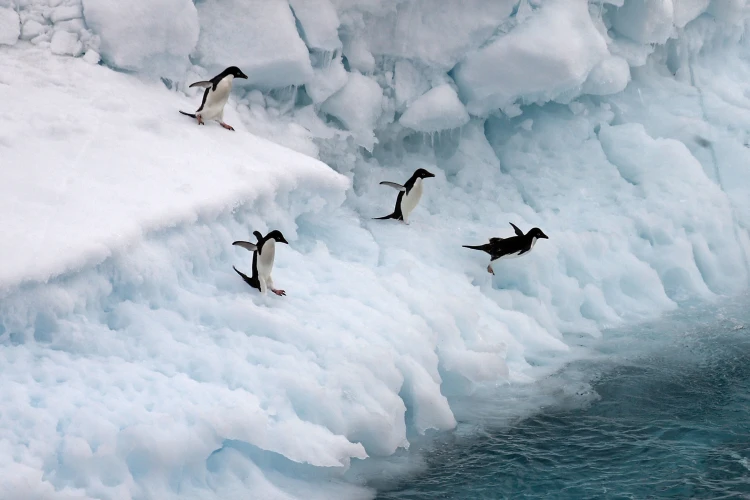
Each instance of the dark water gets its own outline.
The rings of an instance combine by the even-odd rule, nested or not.
[[[419,473],[397,484],[380,485],[379,500],[546,498],[564,499],[729,498],[750,498],[750,329],[744,326],[750,317],[747,308],[737,306],[724,310],[685,315],[599,342],[600,360],[565,368],[589,374],[591,385],[598,397],[582,407],[568,408],[553,404],[533,415],[499,427],[485,426],[479,434],[443,445],[435,444],[423,452],[426,467]]]

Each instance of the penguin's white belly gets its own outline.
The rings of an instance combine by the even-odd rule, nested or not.
[[[199,113],[204,120],[223,119],[223,111],[230,94],[232,86],[231,81],[228,77],[219,82],[215,91],[210,88],[203,108]]]
[[[507,260],[517,258],[521,256],[520,251],[519,252],[511,254],[506,254],[496,259],[492,260],[492,262],[496,262],[502,260]]]
[[[267,279],[271,274],[273,268],[275,256],[275,241],[272,239],[267,240],[262,247],[262,252],[259,254],[257,264],[258,273],[260,278]]]
[[[418,204],[422,196],[423,190],[422,179],[417,179],[413,187],[408,193],[404,193],[401,203],[401,210],[404,221],[407,221],[410,214]]]

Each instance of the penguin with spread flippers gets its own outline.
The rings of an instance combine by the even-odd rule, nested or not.
[[[544,234],[541,229],[534,227],[525,234],[516,226],[512,223],[510,223],[515,232],[516,236],[505,238],[494,237],[489,239],[489,243],[477,246],[463,245],[466,248],[483,251],[490,255],[491,261],[487,268],[488,272],[494,275],[495,274],[492,266],[495,261],[518,257],[531,251],[538,239],[548,239],[548,236]]]
[[[381,185],[385,185],[397,189],[399,192],[396,202],[394,212],[390,215],[374,218],[377,220],[396,219],[408,224],[408,218],[410,214],[419,202],[423,193],[423,179],[436,176],[423,168],[419,168],[413,174],[403,185],[387,181],[380,182]]]
[[[229,130],[234,130],[233,127],[223,122],[223,118],[224,108],[228,100],[231,90],[234,78],[248,78],[237,66],[232,66],[227,68],[220,74],[209,80],[196,82],[188,87],[201,87],[205,88],[201,105],[195,113],[188,113],[180,110],[180,113],[189,117],[196,118],[199,125],[204,124],[204,120],[217,120],[221,126]]]
[[[236,241],[231,244],[242,247],[253,252],[252,272],[252,276],[249,277],[234,268],[235,270],[249,286],[257,289],[264,295],[269,288],[275,295],[283,296],[287,293],[283,290],[275,289],[271,275],[275,257],[275,248],[276,242],[288,244],[281,232],[277,230],[273,230],[263,237],[261,233],[257,231],[253,232],[258,242],[254,244],[246,241]]]

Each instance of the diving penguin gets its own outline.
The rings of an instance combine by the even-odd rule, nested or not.
[[[231,91],[233,79],[238,78],[248,79],[248,78],[237,66],[232,66],[225,69],[222,73],[207,81],[201,81],[193,83],[188,87],[203,87],[206,89],[203,95],[202,103],[195,113],[187,113],[180,110],[181,114],[197,119],[199,125],[204,124],[204,120],[217,120],[221,126],[229,130],[234,130],[233,127],[223,122],[223,112]]]
[[[287,294],[284,290],[278,290],[273,287],[273,281],[271,276],[275,255],[275,246],[276,242],[288,244],[281,232],[277,230],[273,230],[263,237],[261,233],[257,231],[253,233],[257,240],[256,244],[245,241],[236,241],[232,243],[253,252],[252,275],[250,278],[233,267],[235,271],[239,274],[248,285],[259,290],[264,295],[268,288],[277,295],[282,296]]]
[[[490,238],[489,243],[476,246],[462,245],[466,248],[484,251],[490,255],[491,261],[487,268],[488,272],[494,275],[495,274],[492,266],[495,261],[503,259],[515,258],[530,252],[539,238],[548,239],[548,236],[543,233],[541,229],[535,227],[525,234],[516,226],[512,223],[509,224],[514,228],[516,236],[505,238]]]
[[[436,176],[423,168],[418,168],[403,186],[393,182],[383,181],[379,184],[393,187],[399,191],[396,202],[394,212],[386,216],[373,218],[377,220],[392,219],[401,220],[408,225],[408,218],[410,214],[420,201],[423,191],[422,179]]]

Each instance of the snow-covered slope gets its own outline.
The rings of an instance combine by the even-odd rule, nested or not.
[[[125,4],[111,0],[0,0],[0,52],[0,158],[3,241],[0,246],[0,492],[8,499],[372,498],[369,480],[398,474],[400,460],[388,460],[422,434],[478,423],[472,402],[491,401],[507,414],[534,410],[518,394],[538,391],[542,380],[585,351],[579,347],[611,326],[649,318],[694,300],[712,300],[747,288],[750,213],[748,59],[745,1],[539,0],[395,0],[239,1],[139,0]],[[201,128],[176,110],[194,110],[200,97],[186,85],[236,63],[252,78],[236,85],[225,116],[235,133],[211,124]],[[230,242],[279,228],[291,243],[278,248],[275,281],[288,297],[261,297],[239,280],[231,266],[249,270],[250,254]],[[512,234],[508,221],[527,229],[539,225],[549,236],[526,257],[496,265],[496,277],[486,274],[487,256],[460,247]],[[435,173],[408,225],[370,219],[391,212],[396,193],[379,181],[403,182],[419,166]],[[576,385],[560,387],[560,395],[574,399],[587,392]]]

